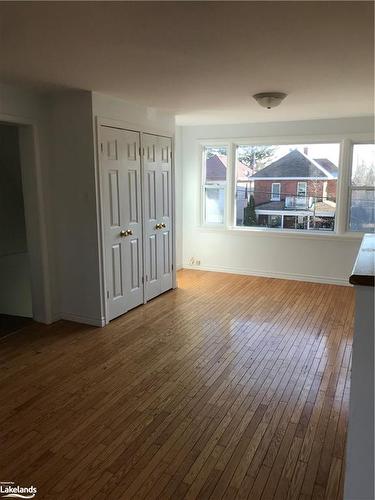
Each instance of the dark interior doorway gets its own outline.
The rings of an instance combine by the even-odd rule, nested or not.
[[[0,339],[12,334],[20,330],[24,327],[34,322],[31,318],[19,316],[14,316],[10,315],[0,314]]]
[[[19,131],[16,125],[0,123],[0,255],[0,336],[19,329],[20,325],[33,316],[32,304],[30,268],[26,229],[21,165],[19,143]]]

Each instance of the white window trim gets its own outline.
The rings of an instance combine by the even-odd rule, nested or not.
[[[298,181],[297,184],[297,189],[296,196],[299,197],[306,198],[307,196],[307,181]],[[304,184],[304,195],[299,195],[300,188],[298,187],[302,184]]]
[[[353,188],[352,183],[353,156],[354,150],[354,145],[369,144],[375,144],[373,139],[366,141],[352,141],[351,146],[349,166],[349,174],[347,196],[347,201],[346,224],[346,231],[350,233],[358,234],[362,236],[364,234],[363,232],[354,230],[350,228],[351,211],[352,195],[353,191],[357,191],[361,190],[368,191],[375,191],[375,186],[362,186]]]
[[[353,144],[368,143],[373,142],[373,135],[369,133],[346,133],[338,134],[287,136],[277,136],[229,137],[225,139],[209,138],[198,139],[197,144],[199,148],[198,159],[202,175],[203,158],[202,154],[204,147],[215,146],[225,146],[229,147],[226,197],[225,218],[226,224],[220,225],[204,224],[202,198],[202,179],[200,175],[198,190],[201,194],[200,199],[199,217],[196,228],[202,231],[227,232],[239,234],[245,236],[251,233],[258,236],[267,237],[281,236],[279,237],[334,240],[338,238],[345,240],[360,240],[365,233],[348,230],[349,212],[348,196],[349,194],[348,183],[351,178],[351,160]],[[340,143],[339,164],[339,169],[337,181],[335,225],[335,230],[330,233],[301,230],[244,227],[236,226],[235,215],[235,198],[234,194],[235,178],[235,156],[237,147],[243,145],[260,145],[310,144],[327,144]]]
[[[281,199],[281,183],[279,182],[275,182],[277,183],[272,183],[271,188],[271,201],[280,201]],[[273,187],[278,185],[279,187],[278,194],[276,197],[273,192]]]

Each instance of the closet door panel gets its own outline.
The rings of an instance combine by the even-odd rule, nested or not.
[[[157,247],[157,236],[153,234],[151,235],[150,235],[148,240],[149,242],[149,271],[148,282],[151,284],[157,282],[158,278],[158,270]]]
[[[158,172],[157,149],[157,136],[144,133],[142,138],[143,142],[144,176],[144,209],[145,259],[145,299],[149,300],[160,294],[160,264],[158,254],[159,241],[158,216],[158,194],[160,190],[159,186],[160,182]]]
[[[144,160],[145,214],[145,230],[147,243],[145,252],[146,272],[146,300],[150,299],[172,287],[172,195],[171,168],[171,139],[149,134],[143,134]]]
[[[159,172],[160,184],[158,196],[158,207],[159,219],[162,225],[160,233],[159,249],[160,275],[160,281],[161,293],[172,288],[172,199],[171,164],[171,139],[163,137],[159,137],[159,147],[160,155]]]
[[[127,295],[127,303],[128,309],[138,306],[144,301],[143,285],[142,281],[143,271],[142,219],[141,190],[141,166],[139,150],[140,146],[140,136],[138,132],[128,131],[123,130],[122,133],[123,140],[121,144],[122,148],[121,152],[126,162],[126,176],[123,193],[125,198],[127,219],[126,229],[130,234],[124,238],[126,241],[126,263],[124,272],[125,276]]]
[[[101,127],[101,166],[104,239],[108,313],[108,319],[112,319],[122,314],[131,308],[143,303],[143,290],[142,277],[143,273],[142,246],[141,176],[139,148],[140,140],[139,133],[106,127]]]
[[[108,310],[110,320],[126,311],[126,292],[125,277],[123,272],[124,256],[125,252],[124,243],[120,237],[121,226],[126,222],[126,207],[121,196],[121,187],[123,183],[124,173],[124,167],[119,157],[119,146],[120,136],[117,134],[112,134],[110,130],[102,129],[102,188],[104,211],[103,215],[104,237],[106,250],[105,255],[106,281],[107,288]]]
[[[130,289],[132,292],[137,290],[141,288],[140,272],[141,262],[142,257],[140,254],[140,250],[139,239],[133,239],[130,243]]]

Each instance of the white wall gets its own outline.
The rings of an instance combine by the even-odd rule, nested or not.
[[[5,314],[32,317],[31,283],[29,261],[27,246],[22,183],[21,167],[18,136],[18,126],[0,125],[0,228],[1,232],[0,243],[0,314]]]
[[[77,90],[54,92],[51,96],[10,86],[0,85],[0,120],[20,124],[21,163],[24,187],[27,236],[30,255],[33,304],[33,315],[36,320],[47,323],[64,317],[72,320],[87,321],[93,324],[102,324],[102,316],[99,281],[100,276],[97,233],[94,148],[91,93]]]
[[[373,120],[369,118],[352,118],[350,119],[322,120],[294,122],[182,127],[178,135],[181,145],[183,180],[182,208],[183,214],[183,265],[187,268],[192,257],[200,260],[202,269],[308,280],[343,284],[347,283],[361,239],[348,236],[320,235],[281,234],[235,230],[221,231],[199,227],[200,221],[200,189],[201,169],[198,140],[248,138],[287,137],[308,136],[318,136],[327,138],[331,135],[373,133]]]
[[[117,120],[139,126],[143,130],[158,133],[163,133],[173,136],[175,129],[175,119],[173,114],[162,111],[152,107],[143,106],[114,97],[94,92],[92,94],[92,105],[94,118],[98,117],[113,120]]]
[[[51,151],[53,162],[51,176],[52,208],[54,216],[53,232],[55,265],[58,281],[58,309],[56,317],[100,326],[104,323],[100,292],[100,266],[98,240],[97,209],[94,151],[94,141],[92,123],[92,105],[91,92],[74,90],[57,93],[49,98]]]
[[[183,166],[182,143],[182,128],[177,126],[175,136],[175,186],[176,194],[175,198],[176,202],[175,204],[176,222],[176,265],[177,269],[183,268],[183,257],[182,259],[183,251],[183,197],[184,193],[183,184]]]

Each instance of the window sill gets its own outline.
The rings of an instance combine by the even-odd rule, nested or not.
[[[313,239],[338,240],[360,241],[365,233],[358,232],[346,232],[341,234],[333,232],[319,232],[303,230],[282,230],[269,228],[265,229],[261,228],[240,227],[234,226],[227,227],[223,226],[214,226],[202,225],[195,228],[198,232],[215,233],[230,233],[243,236],[253,235],[269,237],[279,237],[294,238]]]

